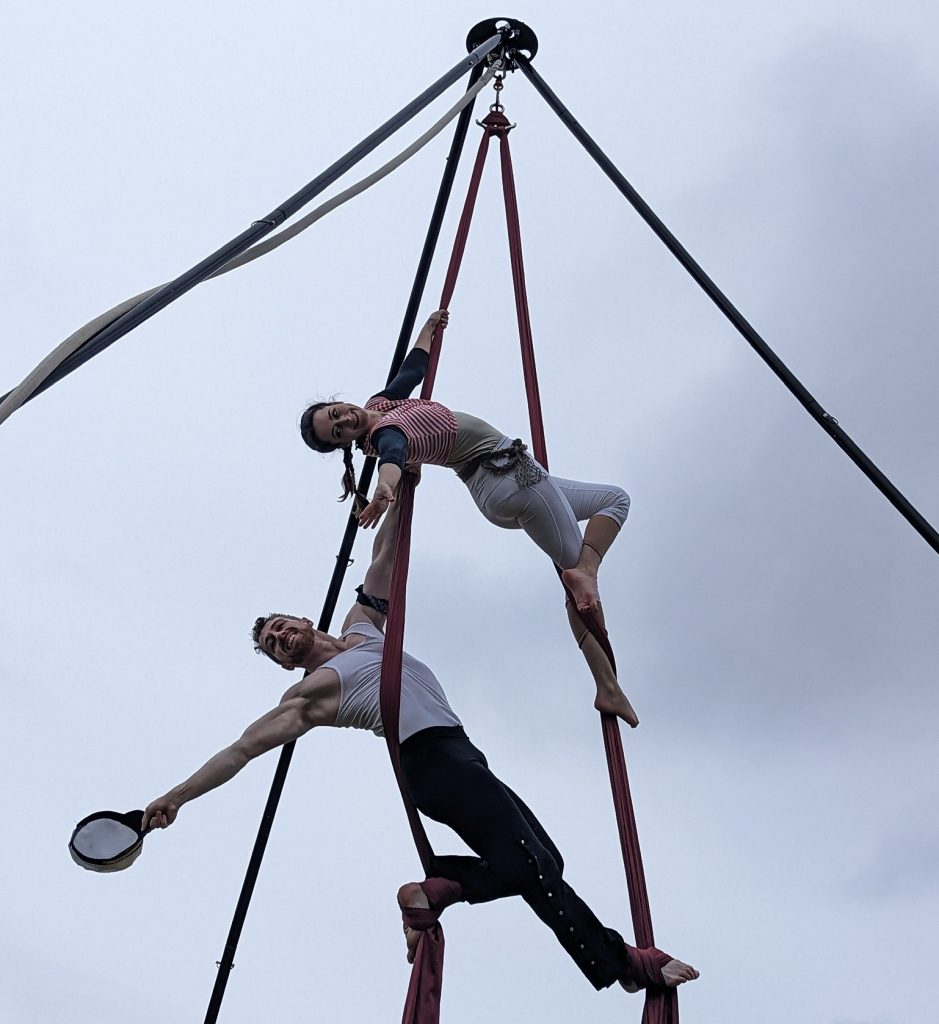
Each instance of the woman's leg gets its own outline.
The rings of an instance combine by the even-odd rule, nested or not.
[[[597,611],[597,574],[600,562],[615,539],[628,514],[629,498],[624,489],[611,485],[599,485],[548,476],[536,484],[520,488],[511,474],[498,475],[481,468],[469,482],[469,489],[484,516],[495,524],[507,528],[521,528],[564,571],[566,583],[581,610]],[[578,522],[587,520],[586,537],[581,537]]]
[[[573,553],[572,537],[567,542],[567,559],[558,563],[562,568],[561,578],[574,600],[566,602],[569,624],[595,681],[596,689],[595,707],[599,711],[616,715],[632,727],[638,726],[638,717],[620,686],[613,668],[595,637],[589,632],[578,614],[578,609],[593,612],[601,628],[605,630],[605,621],[597,593],[597,578],[600,562],[617,536],[629,510],[629,497],[623,489],[612,485],[593,484],[553,477],[549,481],[568,506],[575,522],[587,520],[585,536],[574,563],[570,564]],[[555,521],[563,522],[562,516],[555,514]]]
[[[536,484],[520,489],[511,474],[498,475],[481,468],[469,481],[468,487],[483,515],[491,522],[505,528],[521,528],[562,569],[562,578],[579,607],[592,608],[602,628],[606,625],[597,597],[597,572],[602,555],[609,549],[628,513],[629,498],[625,491],[613,485],[592,484],[548,476]],[[595,707],[600,711],[617,715],[633,728],[639,719],[619,685],[612,667],[595,638],[588,632],[574,609],[568,607],[568,618],[574,636],[583,653],[596,685]],[[582,542],[578,520],[587,520],[586,538]]]
[[[597,640],[589,630],[570,600],[566,599],[565,604],[569,625],[594,679],[596,686],[595,708],[601,712],[615,715],[634,728],[639,724],[639,719],[630,702],[621,688],[610,661]],[[602,611],[596,618],[602,623]]]
[[[534,488],[533,500],[527,502],[526,514],[519,517],[520,524],[534,538],[550,536],[555,529],[561,539],[561,557],[555,560],[562,569],[561,578],[574,600],[565,601],[569,625],[594,679],[596,687],[595,707],[599,712],[614,714],[634,728],[640,721],[619,684],[614,669],[596,638],[588,631],[577,610],[592,611],[601,628],[605,631],[605,620],[597,593],[597,578],[600,562],[616,538],[628,514],[630,499],[622,488],[549,477]],[[588,520],[582,544],[576,522]],[[539,503],[539,498],[544,498],[547,515]],[[554,499],[558,496],[563,500],[563,507]],[[565,508],[570,510],[569,516],[564,515]]]
[[[562,569],[573,569],[581,559],[583,541],[574,508],[555,480],[549,476],[527,487],[519,487],[512,474],[498,475],[481,468],[469,481],[468,486],[473,497],[484,516],[492,523],[503,528],[521,529]]]
[[[551,478],[570,506],[577,521],[587,521],[583,542],[576,563],[571,566],[561,565],[564,583],[573,596],[578,610],[594,612],[603,624],[597,591],[597,576],[600,563],[617,536],[628,514],[630,499],[623,489],[614,485],[594,484],[559,478]]]

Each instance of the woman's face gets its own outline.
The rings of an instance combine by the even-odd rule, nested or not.
[[[327,443],[345,446],[360,438],[367,432],[369,417],[367,412],[358,406],[347,403],[337,402],[318,409],[313,415],[313,431],[319,440]]]

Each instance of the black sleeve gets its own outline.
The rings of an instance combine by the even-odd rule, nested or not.
[[[403,432],[396,426],[390,425],[376,430],[371,437],[371,442],[377,450],[379,455],[379,467],[385,463],[393,463],[403,470],[407,459],[407,440]]]
[[[428,353],[421,349],[412,349],[403,362],[396,376],[378,395],[394,400],[399,400],[408,398],[416,387],[423,381],[428,366],[429,358]]]

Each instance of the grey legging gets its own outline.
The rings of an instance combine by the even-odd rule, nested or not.
[[[607,516],[622,526],[628,514],[630,499],[623,489],[615,485],[596,484],[563,479],[548,475],[536,484],[520,488],[511,472],[500,476],[481,466],[467,482],[467,487],[485,518],[497,526],[509,529],[522,529],[562,569],[572,568],[580,560],[582,537],[577,523],[596,515]],[[504,438],[498,449],[507,448],[511,440]]]

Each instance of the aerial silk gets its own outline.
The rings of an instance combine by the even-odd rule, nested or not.
[[[509,246],[534,457],[547,469],[548,463],[525,282],[517,204],[508,138],[512,126],[496,103],[481,124],[484,132],[475,162],[439,305],[447,309],[455,288],[490,140],[499,137]],[[398,721],[413,499],[416,477],[405,472],[398,492],[399,520],[382,666],[381,711],[386,741],[421,861],[427,873],[433,852],[418,813],[408,795],[400,770]],[[636,945],[639,950],[654,949],[653,929],[621,736],[616,716],[601,713],[601,725],[626,876]],[[422,934],[416,951],[402,1024],[437,1024],[439,1017],[444,951],[444,934],[439,922]],[[678,1024],[678,1003],[675,988],[648,987],[641,1024]],[[442,329],[437,326],[420,398],[431,398],[439,358]],[[581,613],[581,619],[598,641],[615,669],[615,660],[606,633],[591,613]]]

